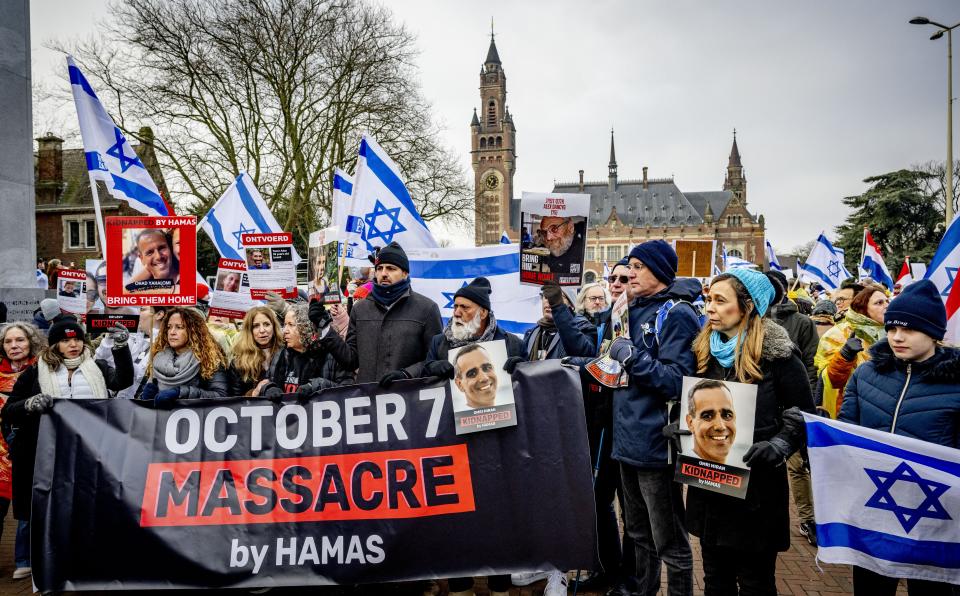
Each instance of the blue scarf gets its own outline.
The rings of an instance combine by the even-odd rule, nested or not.
[[[712,354],[723,368],[730,368],[734,364],[736,353],[735,353],[738,335],[733,336],[731,339],[724,341],[721,335],[718,331],[713,331],[710,336],[710,350]]]
[[[410,281],[409,277],[405,279],[387,286],[376,284],[373,287],[371,295],[376,302],[386,307],[390,307],[395,302],[410,289]]]

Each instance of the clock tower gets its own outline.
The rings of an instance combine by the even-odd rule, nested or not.
[[[472,165],[475,176],[475,245],[497,244],[505,229],[514,240],[517,234],[510,228],[510,204],[513,197],[513,178],[516,165],[515,142],[515,128],[506,104],[506,79],[491,30],[491,38],[487,56],[480,72],[480,111],[474,110],[471,126],[471,147]]]

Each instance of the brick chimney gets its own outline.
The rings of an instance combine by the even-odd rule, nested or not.
[[[584,190],[584,170],[582,169],[580,170],[579,171],[579,191],[582,193]]]
[[[649,189],[648,188],[648,168],[649,167],[645,166],[642,169],[643,178],[642,179],[642,188],[645,190]]]
[[[47,132],[43,137],[35,139],[38,143],[38,147],[35,184],[36,200],[37,204],[56,204],[63,188],[63,153],[62,149],[63,139],[56,136],[51,132]]]

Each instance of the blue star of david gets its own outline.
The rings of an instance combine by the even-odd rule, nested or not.
[[[949,296],[953,286],[958,269],[957,267],[945,267],[945,270],[948,277],[948,283],[945,289],[942,291],[941,296],[945,297]]]
[[[454,302],[456,291],[452,292],[441,292],[444,297],[447,301],[443,308],[448,308],[452,309],[454,306]],[[460,288],[465,287],[469,284],[465,280]]]
[[[368,250],[372,251],[376,248],[369,241],[375,238],[379,238],[383,239],[385,245],[393,241],[395,235],[407,230],[399,221],[400,208],[387,209],[378,199],[372,212],[368,213],[363,217],[366,224],[363,234],[363,238],[366,242]],[[377,224],[377,219],[381,216],[386,216],[390,221],[390,226],[389,230],[381,231]]]
[[[869,469],[864,469],[878,489],[865,504],[865,506],[893,512],[906,532],[910,532],[922,518],[947,520],[951,518],[938,498],[948,490],[949,485],[921,478],[918,473],[905,462],[901,462],[892,472]],[[923,492],[926,498],[915,508],[910,508],[897,504],[890,491],[898,481],[915,483]]]
[[[232,233],[237,242],[236,249],[239,250],[243,248],[242,241],[242,234],[249,233],[256,233],[256,228],[246,228],[241,220],[240,226],[238,230]]]
[[[833,260],[827,265],[827,270],[831,277],[835,278],[839,276],[840,272],[840,268],[839,261]]]
[[[121,173],[125,173],[129,168],[135,165],[141,168],[145,168],[135,153],[132,158],[125,155],[123,151],[125,140],[119,128],[115,127],[115,139],[116,143],[104,152],[120,161]]]

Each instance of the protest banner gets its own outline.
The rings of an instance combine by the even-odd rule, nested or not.
[[[595,569],[596,524],[590,461],[579,381],[576,372],[553,361],[526,364],[514,377],[518,426],[456,436],[448,382],[419,379],[395,382],[387,391],[374,384],[332,388],[303,403],[290,399],[281,404],[242,398],[181,401],[176,409],[156,409],[134,400],[58,400],[40,423],[33,506],[33,578],[38,590],[241,588],[368,583],[508,573],[540,568]]]
[[[85,270],[63,269],[58,272],[57,287],[57,302],[62,312],[77,315],[84,315],[87,311],[87,275]]]
[[[454,368],[454,378],[449,381],[457,435],[517,425],[516,412],[511,376],[503,368],[508,356],[505,340],[497,340],[470,344],[449,351],[448,359]]]
[[[241,240],[243,244],[252,299],[265,299],[267,292],[274,292],[285,298],[297,298],[296,275],[292,234],[288,232],[262,234],[241,234]]]
[[[688,485],[742,499],[746,497],[750,471],[743,461],[743,457],[753,443],[757,385],[692,377],[683,377],[680,406],[680,429],[691,431],[690,435],[681,436],[681,451],[677,458],[675,480]]]
[[[109,331],[118,324],[122,325],[131,333],[137,332],[139,324],[139,315],[123,314],[105,314],[89,313],[86,318],[87,333],[91,339]]]
[[[580,286],[582,280],[590,194],[553,194],[524,192],[521,201],[521,240],[520,244],[521,264],[520,279],[523,284],[542,285],[548,281],[554,281],[563,286]]]
[[[196,218],[192,216],[178,217],[106,217],[107,307],[196,305],[197,280],[196,269]]]
[[[313,232],[309,235],[308,246],[308,295],[312,301],[315,296],[325,304],[334,304],[342,302],[343,297],[338,283],[339,267],[337,257],[337,239],[338,233],[337,228],[329,228]]]
[[[255,305],[251,298],[251,291],[249,285],[246,261],[233,259],[219,258],[217,273],[214,283],[214,291],[210,300],[209,314],[234,319],[242,319],[248,310]]]

